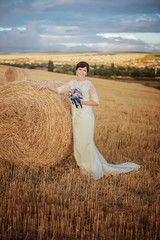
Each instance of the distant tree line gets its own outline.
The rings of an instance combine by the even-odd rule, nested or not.
[[[75,65],[63,64],[65,65],[56,66],[54,71],[58,73],[68,74],[75,75],[76,75],[76,69]]]
[[[128,67],[117,66],[115,67],[113,63],[111,66],[99,65],[90,65],[90,70],[88,74],[88,76],[93,77],[97,77],[108,78],[112,76],[129,76],[135,78],[140,78],[147,77],[152,78],[158,76],[160,76],[160,71],[157,71],[157,75],[155,75],[155,70],[152,68],[144,67],[146,68]],[[40,63],[42,64],[37,63],[25,64],[26,63],[20,64],[14,64],[4,63],[4,65],[6,65],[23,68],[34,69],[37,67],[43,67],[47,69],[51,72],[55,72],[60,73],[76,75],[75,65],[66,64],[56,65],[51,61],[47,62],[49,63]]]
[[[90,71],[89,75],[92,76],[100,76],[104,77],[119,76],[129,76],[134,78],[145,77],[156,77],[155,72],[155,70],[151,68],[146,67],[142,69],[141,68],[133,67],[121,67],[123,66],[114,67],[114,65],[113,63],[111,67],[107,67],[103,65],[102,65],[98,67],[95,64],[93,67]],[[158,70],[157,75],[159,74],[160,77],[160,73]]]
[[[151,78],[153,77],[160,76],[160,71],[157,72],[157,75],[155,75],[155,70],[151,68],[146,67],[142,69],[134,67],[121,67],[123,66],[115,67],[113,63],[110,67],[109,67],[102,65],[98,66],[96,65],[92,65],[90,66],[90,70],[88,74],[88,76],[92,77],[97,76],[95,77],[100,77],[107,78],[113,76],[129,76],[135,78],[143,77],[147,77]],[[67,74],[71,74],[76,75],[75,66],[70,65],[66,64],[59,68],[54,70],[55,72]]]
[[[14,63],[16,64],[10,63],[3,63],[1,64],[15,67],[23,68],[34,69],[37,67],[41,67],[48,68],[48,64],[46,63],[41,63],[43,64],[37,63],[30,63],[32,64],[26,63]]]

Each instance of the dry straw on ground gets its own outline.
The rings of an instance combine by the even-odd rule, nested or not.
[[[38,91],[37,86],[39,85],[28,82],[22,82],[20,83],[12,83],[1,86],[0,109],[0,143],[1,147],[0,154],[0,158],[18,163],[23,163],[33,165],[53,165],[69,155],[72,151],[72,134],[71,111],[69,100],[64,96],[52,93],[48,90],[44,90]],[[58,85],[60,84],[52,81],[52,85]]]

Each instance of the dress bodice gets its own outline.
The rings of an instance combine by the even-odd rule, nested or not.
[[[82,101],[89,101],[91,97],[96,103],[99,103],[99,99],[95,88],[93,84],[93,83],[88,80],[83,81],[71,80],[71,81],[57,88],[59,94],[60,93],[67,92],[71,90],[72,89],[79,88],[83,95],[83,97]]]

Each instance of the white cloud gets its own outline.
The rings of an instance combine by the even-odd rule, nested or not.
[[[65,43],[61,44],[69,48],[73,47],[77,47],[85,45],[86,44],[78,43]]]
[[[61,35],[68,35],[68,33],[70,34],[74,33],[78,33],[76,32],[80,29],[79,28],[78,26],[59,26],[53,25],[55,26],[47,25],[41,25],[41,26],[44,30],[44,32],[46,32],[50,34]]]
[[[153,22],[153,23],[158,21],[160,18],[160,14],[153,14],[155,15],[151,14],[150,15],[146,14],[143,14],[141,15],[140,15],[135,18],[135,22],[137,23],[142,22],[149,22],[147,23],[152,22]]]
[[[97,33],[96,35],[101,37],[108,38],[116,38],[117,39],[118,38],[134,40],[138,40],[133,34],[127,33]]]
[[[75,43],[70,42],[64,42],[60,44],[68,48],[68,51],[80,51],[84,49],[88,51],[95,51],[110,52],[129,51],[154,51],[152,52],[160,51],[160,45],[156,45],[152,44],[151,45],[147,44],[142,44],[142,42],[137,41],[137,43],[136,45],[133,41],[131,42],[127,40],[125,40],[120,42],[112,41],[111,39],[111,42],[103,42],[93,43],[95,42],[88,43],[82,42],[84,43],[79,42]]]
[[[144,32],[139,32],[131,33],[127,32],[129,33],[97,33],[96,35],[101,37],[110,39],[113,38],[118,39],[116,38],[125,39],[139,41],[143,41],[149,44],[160,44],[160,33]]]
[[[22,27],[18,27],[16,28],[20,31],[25,31],[26,29],[26,27],[24,26],[20,26]]]
[[[12,27],[7,27],[9,28],[5,27],[7,28],[3,27],[0,27],[0,31],[8,31],[12,30]]]
[[[114,49],[114,51],[117,51],[117,49],[121,50],[123,44],[118,44],[105,42],[95,43],[82,43],[79,42],[75,43],[64,43],[62,44],[69,48],[76,47],[82,47],[84,46],[88,48],[88,52],[89,51],[92,49],[94,49],[98,51],[110,51]],[[126,51],[130,49],[133,49],[134,47],[134,45],[130,44],[125,44],[125,49]]]
[[[14,28],[12,27],[5,27],[7,28],[0,27],[0,30],[1,32],[6,31],[10,31]],[[16,27],[16,29],[18,29],[20,31],[25,31],[26,29],[26,27],[24,26],[19,26],[21,27]]]
[[[54,35],[40,34],[40,37],[45,40],[48,41],[48,40],[61,39],[59,38],[66,39],[72,39],[70,38],[74,39],[72,38],[78,38],[76,36],[66,35],[60,36],[62,35]]]

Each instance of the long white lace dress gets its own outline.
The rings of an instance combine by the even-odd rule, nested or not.
[[[106,161],[96,147],[94,143],[94,122],[95,118],[91,106],[83,105],[82,109],[81,107],[76,108],[75,105],[72,105],[72,114],[73,130],[74,152],[74,156],[77,163],[83,173],[91,175],[94,179],[100,179],[104,175],[111,175],[119,173],[123,173],[139,169],[140,165],[133,163],[129,162],[120,164],[110,164],[106,162]],[[82,91],[83,97],[83,101],[87,101],[91,98],[97,103],[99,103],[98,94],[97,96],[96,90],[92,82],[87,80],[83,81],[72,80],[63,86],[57,87],[58,93],[62,93],[67,92],[71,89],[78,88]],[[90,94],[89,92],[90,89]]]

